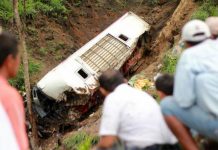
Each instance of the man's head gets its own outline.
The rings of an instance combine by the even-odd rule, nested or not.
[[[185,43],[187,47],[191,47],[196,45],[202,42],[207,39],[211,36],[210,30],[206,23],[200,20],[192,20],[185,24],[185,25],[182,30],[182,39]]]
[[[207,18],[205,22],[206,22],[206,23],[209,27],[212,35],[212,39],[214,39],[218,38],[218,17],[210,17],[208,18]]]
[[[156,79],[155,84],[156,89],[159,97],[161,98],[159,99],[162,99],[167,96],[173,95],[174,78],[172,75],[166,74],[162,74],[164,75],[161,75]]]
[[[8,33],[4,32],[0,33],[0,74],[6,78],[8,79],[13,77],[16,76],[17,71],[18,71],[20,60],[18,48],[18,42],[16,38],[12,35]]]
[[[103,72],[101,76],[99,77],[100,89],[101,93],[105,96],[106,96],[110,93],[114,91],[114,89],[120,85],[121,84],[125,83],[125,79],[122,74],[118,71],[114,70],[108,70],[104,72]]]

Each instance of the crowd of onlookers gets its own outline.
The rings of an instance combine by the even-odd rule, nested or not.
[[[159,105],[155,99],[145,92],[135,89],[127,84],[123,76],[119,71],[109,70],[103,73],[99,78],[101,93],[106,96],[103,108],[103,113],[99,133],[101,138],[98,145],[98,149],[115,149],[138,150],[176,150],[180,149],[189,150],[198,150],[201,148],[214,150],[218,149],[218,119],[218,30],[218,17],[210,17],[205,22],[198,20],[191,20],[182,28],[182,39],[186,48],[181,55],[176,68],[175,76],[167,74],[163,74],[158,77],[155,82],[157,93],[161,101]]]
[[[178,62],[175,75],[163,74],[156,79],[155,84],[158,95],[161,100],[160,104],[151,96],[145,92],[134,88],[127,84],[126,80],[119,71],[111,70],[107,70],[99,77],[100,91],[105,97],[99,134],[100,138],[97,149],[115,149],[138,150],[199,150],[200,146],[207,147],[213,145],[212,150],[218,149],[216,142],[218,142],[218,38],[218,17],[210,17],[205,22],[198,20],[189,21],[182,29],[182,41],[186,44],[186,49],[182,54]],[[10,85],[7,80],[16,76],[19,67],[20,57],[17,39],[12,35],[6,32],[1,31],[0,34],[0,150],[29,150],[29,144],[25,127],[25,118],[23,102],[21,97],[15,88]]]

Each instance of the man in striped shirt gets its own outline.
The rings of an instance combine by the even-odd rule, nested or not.
[[[17,144],[19,150],[28,150],[29,148],[28,140],[25,127],[25,115],[23,103],[22,99],[20,95],[17,90],[10,85],[7,80],[16,76],[19,67],[20,61],[20,57],[18,47],[18,42],[16,38],[12,35],[8,33],[4,32],[0,33],[0,102],[2,110],[3,113],[0,116],[6,116],[4,117],[9,119],[5,122],[2,122],[3,118],[0,118],[1,122],[0,123],[2,125],[8,122],[8,130],[9,132],[11,127],[11,131],[10,134],[0,135],[5,137],[5,139],[10,138],[14,136],[15,138],[15,145]],[[0,144],[6,144],[4,145],[0,145],[0,147],[9,147],[12,145],[6,145],[9,142],[3,143],[0,142]]]

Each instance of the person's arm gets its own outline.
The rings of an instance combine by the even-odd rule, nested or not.
[[[113,146],[117,141],[118,137],[117,137],[120,120],[119,121],[120,107],[122,105],[118,104],[120,100],[121,99],[116,99],[116,97],[110,96],[108,96],[105,101],[103,109],[103,113],[102,115],[100,129],[99,133],[100,135],[100,140],[98,146],[98,148],[109,148]]]
[[[103,149],[111,148],[114,144],[118,141],[117,136],[111,136],[107,135],[109,136],[101,136],[100,140],[98,144],[98,148]]]
[[[186,53],[182,55],[178,63],[176,70],[175,80],[174,87],[174,94],[175,99],[179,105],[181,107],[186,108],[192,106],[195,102],[195,97],[196,99],[195,92],[195,87],[194,89],[195,83],[195,79],[196,73],[194,72],[195,62],[194,57],[193,59],[190,55]]]

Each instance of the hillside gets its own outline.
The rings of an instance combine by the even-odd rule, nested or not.
[[[145,54],[134,73],[129,78],[133,75],[138,73],[142,74],[148,79],[153,80],[153,78],[160,69],[158,66],[163,65],[163,60],[169,50],[179,43],[182,26],[190,19],[195,18],[203,19],[211,15],[216,15],[217,9],[206,3],[200,3],[190,0],[149,0],[145,1],[137,0],[80,0],[62,0],[58,1],[54,0],[49,1],[45,0],[29,0],[26,7],[27,11],[23,10],[22,4],[19,5],[22,19],[26,24],[26,34],[27,46],[30,62],[31,86],[33,86],[49,71],[102,31],[126,12],[131,11],[138,15],[152,26],[147,38],[147,44],[145,48]],[[73,127],[65,127],[62,132],[58,133],[55,132],[51,138],[42,140],[42,149],[54,149],[58,147],[57,142],[64,143],[64,140],[78,132],[77,130],[83,131],[89,134],[96,136],[99,123],[99,119],[101,115],[101,106],[92,110]],[[0,25],[2,25],[4,29],[16,33],[16,28],[14,27],[13,14],[9,13],[12,9],[7,0],[1,0],[0,5]],[[24,90],[23,79],[22,66],[17,78],[10,82],[22,91]],[[61,148],[65,149],[64,145],[60,145]]]

